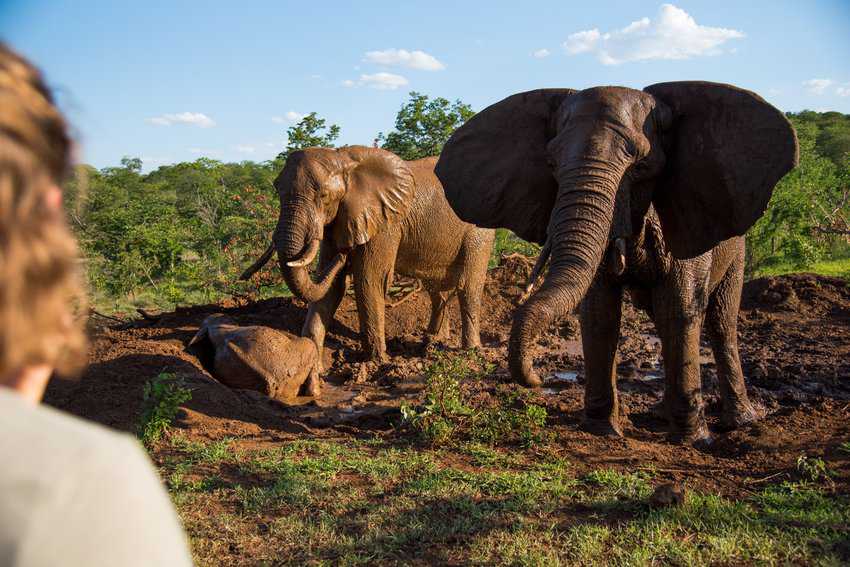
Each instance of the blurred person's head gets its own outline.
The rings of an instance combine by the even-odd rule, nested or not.
[[[56,107],[40,73],[22,57],[0,43],[0,385],[14,388],[30,399],[39,400],[47,380],[54,369],[64,375],[72,375],[79,371],[85,359],[86,338],[78,311],[84,304],[85,297],[78,272],[78,254],[76,243],[65,222],[60,185],[70,170],[71,144],[64,119]]]

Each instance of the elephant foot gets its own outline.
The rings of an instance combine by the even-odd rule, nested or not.
[[[668,436],[669,441],[674,444],[689,445],[699,450],[705,450],[712,444],[713,439],[704,420],[698,426],[682,430],[676,429],[672,430]]]
[[[318,399],[321,395],[322,387],[322,380],[320,376],[318,368],[314,367],[310,373],[305,383],[304,388],[307,395]]]
[[[447,342],[449,338],[449,333],[440,333],[432,334],[430,333],[425,336],[424,345],[426,349],[434,345]]]
[[[724,407],[721,412],[719,425],[724,430],[733,430],[743,426],[760,420],[763,416],[751,403],[746,402],[737,404],[730,408]]]
[[[543,385],[543,381],[535,371],[531,370],[523,373],[516,382],[520,384],[530,388],[539,388]]]
[[[365,351],[364,362],[371,362],[375,363],[379,365],[388,362],[389,358],[385,350],[369,349]]]
[[[581,428],[582,430],[597,436],[612,437],[620,438],[623,437],[623,432],[621,426],[617,420],[610,419],[586,418],[582,421]]]

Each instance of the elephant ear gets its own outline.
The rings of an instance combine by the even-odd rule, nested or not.
[[[660,218],[665,241],[676,258],[690,258],[704,253],[723,240],[745,233],[765,211],[775,184],[798,163],[798,147],[795,131],[783,114],[756,94],[730,85],[708,82],[687,81],[656,84],[643,89],[668,107],[672,114],[672,123],[663,135],[667,164],[655,187],[653,201]]]
[[[435,171],[442,183],[448,201],[461,219],[479,226],[493,228],[508,228],[524,239],[542,244],[546,238],[548,222],[558,189],[547,155],[546,145],[555,135],[554,115],[565,99],[576,91],[569,89],[541,89],[513,95],[482,110],[456,131],[444,146]]]
[[[338,151],[349,159],[344,172],[346,188],[345,195],[340,203],[334,228],[334,239],[338,247],[344,249],[364,244],[386,225],[396,222],[405,217],[409,210],[414,196],[415,184],[412,173],[404,161],[393,153],[382,149],[359,146],[348,146]]]

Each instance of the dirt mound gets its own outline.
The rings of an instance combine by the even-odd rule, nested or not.
[[[834,311],[843,311],[845,315],[850,315],[850,288],[845,280],[809,274],[794,274],[778,277],[765,277],[749,281],[744,287],[742,299],[742,308],[747,310],[758,309],[769,311],[804,311],[810,314],[822,314]]]
[[[711,451],[699,452],[665,443],[666,426],[652,410],[664,394],[660,344],[647,317],[627,304],[622,327],[618,385],[628,422],[625,439],[614,440],[590,436],[580,431],[584,376],[581,343],[573,317],[542,332],[534,361],[548,381],[535,395],[549,413],[549,423],[563,443],[563,452],[580,464],[629,467],[648,465],[684,471],[692,484],[729,493],[739,493],[744,478],[763,476],[792,467],[801,453],[818,453],[828,459],[848,459],[834,448],[850,436],[850,294],[844,281],[808,275],[756,279],[745,287],[739,333],[742,358],[752,398],[767,414],[762,423],[728,434],[720,433]],[[123,430],[133,430],[140,410],[144,383],[164,371],[182,375],[193,392],[179,421],[187,436],[216,439],[229,435],[251,445],[307,436],[395,434],[401,402],[420,400],[431,349],[454,349],[459,347],[459,310],[455,299],[449,309],[453,337],[445,344],[427,345],[424,331],[430,311],[427,293],[421,292],[387,310],[386,327],[390,360],[382,365],[361,362],[356,307],[352,295],[346,297],[327,336],[326,387],[321,399],[300,398],[288,406],[251,391],[232,390],[217,382],[187,345],[206,315],[223,311],[243,325],[261,325],[297,333],[306,315],[306,304],[291,298],[187,307],[155,318],[101,328],[94,333],[90,367],[79,382],[52,382],[47,397],[49,404]],[[493,373],[475,386],[481,396],[493,395],[508,379],[505,356],[512,314],[532,265],[527,261],[509,257],[501,266],[490,271],[485,291],[482,314],[483,355],[496,366]],[[702,348],[705,399],[710,426],[715,423],[719,412],[716,373],[710,349]]]

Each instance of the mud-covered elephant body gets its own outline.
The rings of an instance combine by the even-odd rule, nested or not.
[[[450,203],[462,219],[480,226],[509,228],[525,239],[545,243],[551,266],[542,284],[515,313],[509,346],[509,364],[513,378],[532,387],[541,383],[532,366],[531,348],[538,332],[582,303],[581,318],[587,375],[586,418],[591,428],[620,433],[615,374],[623,288],[628,286],[652,315],[661,336],[666,376],[665,403],[674,438],[695,443],[709,438],[700,405],[699,336],[704,317],[709,323],[724,400],[724,419],[730,426],[753,418],[738,360],[735,330],[743,267],[743,235],[764,211],[776,182],[797,163],[797,144],[793,129],[781,113],[750,91],[705,81],[656,84],[641,91],[622,87],[597,87],[584,90],[548,89],[517,94],[485,109],[458,130],[446,144],[436,169]]]
[[[280,401],[288,401],[298,396],[317,360],[317,351],[314,343],[310,339],[294,336],[286,332],[260,326],[240,326],[232,319],[222,314],[214,314],[207,317],[189,344],[202,352],[212,372],[219,381],[232,388],[255,390]]]
[[[462,316],[462,345],[467,348],[479,346],[480,303],[495,231],[479,228],[460,220],[449,205],[434,171],[436,157],[406,162],[390,152],[376,148],[350,146],[337,149],[313,148],[293,153],[275,182],[281,200],[281,212],[272,245],[258,262],[242,276],[251,276],[276,250],[286,283],[295,294],[311,303],[302,333],[314,339],[321,353],[325,332],[344,295],[348,275],[353,280],[364,351],[369,359],[385,358],[384,300],[394,272],[420,279],[431,296],[432,309],[429,333],[443,338],[449,332],[444,310],[450,291],[457,290]],[[314,283],[308,269],[318,249],[320,274]]]

